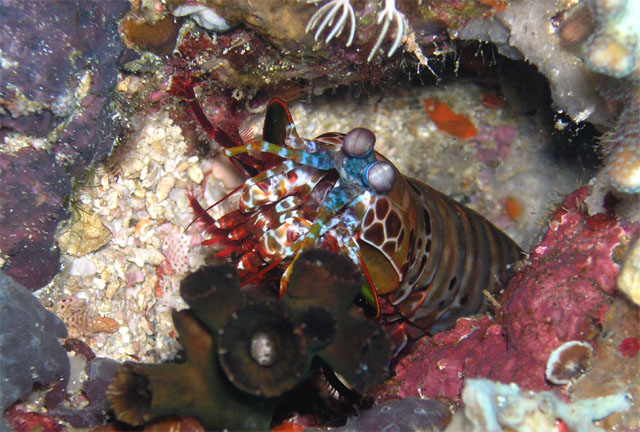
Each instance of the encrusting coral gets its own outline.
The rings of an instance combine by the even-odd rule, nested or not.
[[[166,415],[183,415],[196,417],[206,429],[264,430],[269,427],[274,410],[285,394],[324,364],[328,364],[358,391],[380,382],[384,377],[391,350],[389,340],[379,327],[355,315],[362,312],[352,304],[363,282],[358,270],[347,258],[322,250],[310,250],[301,255],[292,272],[289,288],[281,301],[257,301],[248,299],[241,290],[235,270],[228,266],[207,266],[186,277],[181,284],[181,294],[192,309],[173,313],[173,319],[187,358],[185,363],[159,365],[126,363],[119,369],[107,393],[118,419],[133,425],[140,425]]]
[[[515,384],[504,384],[482,379],[468,379],[461,396],[465,404],[464,413],[469,423],[465,425],[453,421],[446,431],[500,432],[506,429],[522,432],[558,430],[558,418],[564,426],[576,431],[599,432],[603,430],[593,425],[593,421],[601,419],[614,412],[630,410],[630,404],[627,395],[623,393],[565,403],[552,392],[527,392],[522,390]]]

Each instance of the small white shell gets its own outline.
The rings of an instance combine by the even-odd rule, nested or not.
[[[551,352],[548,358],[545,373],[546,379],[552,383],[559,385],[568,384],[582,375],[591,365],[591,360],[593,353],[593,349],[589,343],[575,340],[566,342]]]
[[[231,27],[222,16],[218,15],[214,10],[203,5],[182,5],[175,8],[172,13],[174,16],[179,17],[190,15],[191,17],[200,27],[217,32],[223,32],[229,30]]]
[[[260,331],[253,335],[250,345],[250,351],[251,357],[261,366],[266,367],[274,365],[278,359],[278,350],[277,343],[274,335],[264,331]]]

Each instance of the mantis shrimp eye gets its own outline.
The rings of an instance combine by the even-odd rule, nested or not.
[[[366,168],[365,167],[364,176],[366,181],[376,192],[381,193],[389,191],[393,186],[396,179],[396,173],[394,168],[389,162],[379,161],[373,163]]]
[[[343,150],[349,155],[355,157],[361,157],[366,155],[373,149],[376,139],[372,131],[365,128],[357,128],[353,129],[345,135],[343,143]]]

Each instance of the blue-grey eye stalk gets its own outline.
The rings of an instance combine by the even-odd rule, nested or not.
[[[369,129],[363,128],[354,128],[345,135],[343,142],[343,150],[349,155],[355,157],[361,157],[365,156],[372,151],[376,140],[375,135]]]
[[[396,172],[394,168],[390,163],[382,161],[377,161],[366,167],[363,174],[366,182],[378,193],[383,193],[389,191],[393,186],[396,179]]]

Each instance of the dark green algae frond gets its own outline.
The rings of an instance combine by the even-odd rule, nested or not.
[[[287,292],[280,301],[266,302],[249,301],[242,293],[235,270],[229,266],[207,266],[188,276],[181,282],[181,294],[192,309],[174,312],[173,319],[187,358],[183,364],[148,364],[126,363],[119,369],[107,393],[118,420],[134,425],[140,425],[166,415],[183,415],[195,417],[208,430],[226,429],[237,430],[265,430],[269,428],[274,410],[286,394],[325,363],[329,365],[359,392],[382,381],[391,352],[388,338],[380,327],[364,319],[360,310],[352,305],[363,283],[359,269],[345,257],[321,249],[304,252],[295,263]]]

